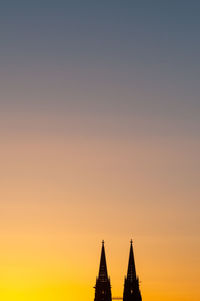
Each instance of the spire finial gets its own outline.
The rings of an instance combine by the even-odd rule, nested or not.
[[[133,244],[133,240],[131,238],[130,242],[131,246]]]
[[[104,245],[104,240],[102,240],[102,245]]]

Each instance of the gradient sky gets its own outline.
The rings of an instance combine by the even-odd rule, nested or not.
[[[133,238],[137,272],[140,276],[143,301],[190,301],[200,299],[200,201],[199,183],[200,173],[200,59],[200,1],[149,1],[122,1],[114,0],[88,1],[2,0],[0,4],[0,134],[1,140],[0,155],[0,299],[4,301],[57,301],[72,300],[92,301],[94,297],[94,286],[100,258],[101,239],[105,240],[108,269],[111,279],[113,296],[122,296],[124,276],[127,269],[130,238]]]

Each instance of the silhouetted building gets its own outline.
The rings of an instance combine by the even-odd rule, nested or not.
[[[134,257],[132,239],[131,241],[129,258],[127,275],[125,278],[124,284],[123,301],[142,301],[141,295],[139,287],[139,279],[136,274],[136,271]],[[104,243],[104,241],[102,241],[101,259],[100,260],[99,274],[96,280],[95,293],[95,297],[94,301],[112,301],[110,278],[108,277],[106,261]],[[116,297],[112,299],[116,299],[121,300],[123,299],[120,297]]]
[[[142,300],[140,291],[139,286],[139,279],[136,274],[135,264],[133,250],[132,239],[131,241],[130,252],[129,259],[127,275],[125,278],[124,286],[123,301],[140,301]]]
[[[111,295],[111,291],[110,278],[108,277],[106,261],[104,243],[104,241],[102,241],[101,259],[100,260],[99,274],[96,280],[95,293],[95,297],[94,301],[111,301],[112,299]]]

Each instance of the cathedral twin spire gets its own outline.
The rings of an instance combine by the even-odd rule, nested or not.
[[[134,257],[132,239],[131,241],[129,259],[128,265],[127,276],[125,277],[124,288],[123,297],[123,301],[142,301],[139,286],[139,280],[136,274],[135,264]],[[105,252],[104,241],[102,241],[101,259],[100,260],[99,274],[96,280],[95,293],[95,297],[94,301],[111,301],[112,299],[111,290],[110,279],[108,276],[107,269]]]
[[[102,246],[101,257],[100,261],[99,274],[99,279],[104,282],[105,281],[107,281],[108,277],[107,269],[106,260],[105,254],[104,241],[102,241]]]
[[[110,278],[108,277],[106,261],[105,250],[104,245],[104,241],[102,241],[102,246],[100,263],[99,272],[98,278],[96,279],[95,292],[95,297],[94,301],[111,301],[112,299],[111,295],[111,291]]]
[[[127,276],[127,280],[128,278],[131,282],[132,281],[136,279],[136,273],[135,264],[133,252],[133,248],[132,239],[131,242],[130,248],[129,259],[128,267]]]
[[[128,267],[127,276],[125,277],[124,286],[123,301],[142,301],[141,295],[139,287],[139,279],[136,275],[135,263],[134,258],[133,248],[132,239],[131,241],[130,252],[129,256],[129,260]]]

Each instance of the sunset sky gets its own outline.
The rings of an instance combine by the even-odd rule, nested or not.
[[[200,300],[200,94],[200,1],[194,0],[153,1],[85,0],[0,0],[0,7],[0,196],[0,301],[94,301],[94,288],[100,260],[101,242],[104,238],[113,296],[122,296],[124,277],[127,271],[130,239],[133,239],[136,267],[141,283],[141,292],[144,301],[189,301]]]

